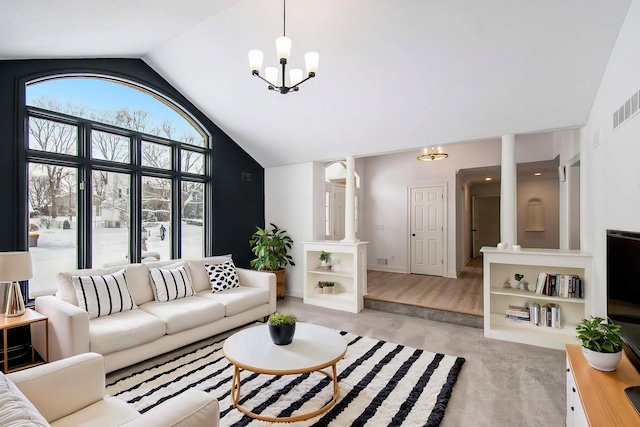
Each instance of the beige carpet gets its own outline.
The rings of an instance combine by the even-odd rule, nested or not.
[[[338,330],[346,330],[359,335],[370,337],[437,353],[449,354],[464,357],[466,361],[454,388],[441,427],[473,426],[478,427],[518,427],[561,426],[565,424],[565,352],[484,338],[483,330],[366,309],[357,314],[321,308],[303,304],[299,298],[287,297],[278,301],[278,311],[295,313],[300,321],[322,325]],[[132,372],[131,367],[108,375],[107,380],[109,384]]]

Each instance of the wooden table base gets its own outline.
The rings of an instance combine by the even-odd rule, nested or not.
[[[331,373],[325,371],[321,369],[313,372],[320,372],[333,380],[333,395],[332,400],[318,410],[309,413],[286,417],[274,417],[257,414],[252,412],[238,403],[240,399],[241,383],[240,373],[243,369],[234,364],[234,371],[232,379],[231,392],[231,400],[233,407],[250,417],[261,420],[271,422],[291,422],[305,420],[325,412],[336,404],[339,394],[339,386],[337,381],[336,364],[331,365]],[[266,372],[255,372],[259,374]]]

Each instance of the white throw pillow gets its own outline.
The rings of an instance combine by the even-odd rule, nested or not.
[[[195,295],[189,276],[184,266],[173,269],[151,268],[149,270],[152,281],[155,298],[157,302],[164,302]]]
[[[234,264],[232,260],[218,264],[205,264],[205,269],[207,272],[213,293],[240,286],[238,275]]]
[[[72,282],[74,286],[80,307],[88,312],[90,318],[94,318],[108,315],[114,313],[130,310],[137,308],[130,294],[127,283],[124,269],[109,275],[93,276],[72,276]]]

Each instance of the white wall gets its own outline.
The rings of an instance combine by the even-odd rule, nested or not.
[[[542,248],[559,249],[559,181],[556,175],[550,178],[518,180],[517,191],[517,243],[524,248]],[[544,231],[529,232],[525,231],[526,209],[527,201],[532,198],[538,198],[542,200],[544,208],[544,217],[545,223]]]
[[[384,269],[388,271],[407,272],[409,262],[407,250],[409,234],[407,188],[411,185],[426,185],[434,183],[447,183],[449,192],[448,199],[448,216],[446,220],[448,228],[447,241],[448,253],[446,254],[448,271],[444,274],[451,277],[456,277],[456,171],[460,169],[495,165],[500,163],[500,141],[493,140],[474,143],[451,145],[444,147],[449,156],[446,160],[431,162],[421,162],[416,159],[418,152],[406,152],[370,157],[365,159],[366,173],[363,180],[366,184],[364,198],[366,215],[364,233],[365,237],[370,243],[368,249],[368,263],[371,268],[382,269],[377,264],[377,258],[387,258],[389,263]]]
[[[314,204],[318,203],[314,198],[314,178],[317,174],[317,169],[312,162],[293,165],[269,168],[265,168],[265,224],[274,223],[279,227],[287,230],[287,234],[293,239],[294,243],[290,253],[296,265],[287,267],[285,294],[302,297],[303,287],[303,254],[301,242],[305,239],[312,239],[314,235]]]
[[[640,38],[640,0],[633,0],[615,45],[586,125],[580,131],[581,152],[582,190],[581,213],[582,247],[593,254],[593,283],[585,290],[592,293],[593,313],[604,316],[606,312],[606,229],[618,229],[640,231],[640,140],[640,115],[635,116],[613,131],[612,126],[612,115],[632,94],[640,89],[640,50],[637,45]],[[593,147],[596,140],[600,143]]]

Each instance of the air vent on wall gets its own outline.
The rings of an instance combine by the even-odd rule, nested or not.
[[[640,111],[640,91],[632,95],[620,108],[613,113],[613,129],[615,129],[634,116]]]

